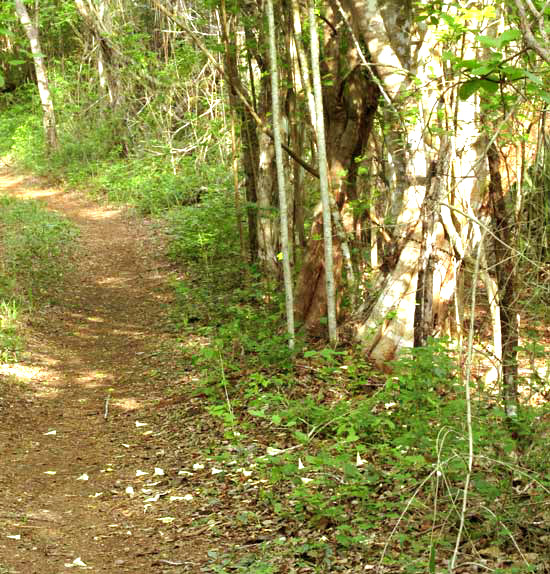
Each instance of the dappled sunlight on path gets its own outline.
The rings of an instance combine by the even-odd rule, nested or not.
[[[167,536],[162,522],[154,512],[145,513],[143,506],[133,495],[137,471],[154,475],[150,451],[153,429],[140,428],[148,405],[163,394],[156,381],[162,369],[162,347],[172,344],[165,328],[169,268],[160,256],[160,242],[145,222],[137,223],[122,210],[96,204],[74,194],[42,186],[36,180],[1,172],[0,191],[22,199],[36,199],[72,220],[81,231],[73,268],[57,291],[51,294],[52,302],[31,313],[25,327],[26,347],[19,364],[0,366],[0,380],[8,394],[0,402],[0,570],[4,567],[21,574],[58,574],[70,566],[101,572],[150,572],[152,557],[159,553],[159,537]],[[190,557],[200,549],[200,544],[188,541]],[[170,373],[163,372],[163,383],[170,384]]]

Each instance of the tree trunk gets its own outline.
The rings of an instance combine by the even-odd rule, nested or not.
[[[22,0],[15,0],[15,10],[20,22],[24,29],[30,44],[31,52],[33,57],[40,99],[43,113],[43,123],[47,149],[50,153],[56,151],[58,147],[58,140],[54,108],[49,87],[46,68],[40,45],[39,36],[37,28],[32,22],[25,6]]]
[[[499,151],[493,142],[488,149],[487,156],[490,176],[489,185],[489,193],[496,236],[493,241],[500,304],[501,320],[502,354],[502,390],[504,407],[508,416],[513,417],[517,416],[517,406],[518,402],[517,389],[518,368],[517,357],[517,352],[519,333],[516,307],[516,257],[514,256],[512,226],[514,219],[513,214],[507,209],[501,180]]]
[[[290,257],[286,192],[283,158],[281,140],[281,127],[279,97],[279,86],[274,13],[272,0],[267,0],[266,7],[269,31],[269,49],[271,76],[272,115],[277,177],[277,183],[279,195],[279,207],[281,238],[281,250],[282,248],[286,308],[288,343],[292,350],[295,341],[292,279],[290,263]]]
[[[423,226],[421,208],[429,188],[428,167],[442,146],[433,124],[451,134],[450,172],[457,179],[450,178],[443,201],[462,210],[467,216],[462,220],[451,213],[441,218],[446,219],[445,230],[456,239],[453,245],[443,234],[443,225],[434,222],[432,237],[435,254],[432,290],[420,285],[427,299],[433,297],[432,312],[426,311],[424,330],[429,331],[430,327],[440,329],[456,288],[456,266],[453,262],[453,252],[464,254],[471,229],[467,214],[471,212],[477,172],[475,166],[477,152],[473,145],[478,135],[474,105],[470,102],[459,102],[453,92],[453,86],[445,86],[441,43],[433,32],[416,21],[412,2],[396,0],[343,0],[356,34],[368,48],[372,63],[370,69],[380,83],[385,109],[384,117],[390,132],[387,142],[393,165],[392,208],[395,246],[381,267],[382,274],[375,300],[364,305],[357,332],[372,360],[382,369],[396,357],[400,349],[413,346],[416,297],[422,245],[426,245],[429,226]],[[452,97],[455,117],[460,117],[460,124],[437,126],[435,110]],[[440,85],[432,79],[436,77],[441,78]]]
[[[332,221],[327,159],[325,136],[324,115],[322,97],[321,76],[319,58],[319,41],[313,0],[309,0],[308,10],[311,40],[311,55],[315,105],[315,122],[317,138],[321,201],[322,207],[323,235],[324,256],[325,294],[327,305],[327,315],[329,340],[332,345],[336,345],[337,341],[335,290],[333,258]]]
[[[331,4],[325,14],[325,20],[330,23],[325,26],[324,37],[322,76],[326,80],[323,89],[325,125],[327,148],[328,178],[331,193],[338,211],[342,211],[348,199],[356,197],[357,162],[354,160],[362,155],[372,127],[373,118],[377,108],[378,90],[375,84],[369,80],[364,69],[360,68],[360,57],[335,6]],[[297,315],[309,331],[320,332],[320,320],[327,312],[323,242],[319,240],[323,233],[322,210],[317,207],[297,285],[296,307]],[[336,292],[341,300],[342,256],[339,239],[337,235],[333,239],[333,268]],[[347,53],[339,53],[343,45],[347,45]]]
[[[228,79],[229,105],[237,113],[240,125],[242,160],[245,179],[246,201],[247,205],[246,209],[248,226],[248,253],[251,261],[256,261],[258,256],[258,228],[256,204],[257,200],[256,184],[257,176],[257,167],[259,160],[257,135],[255,122],[235,92],[236,87],[241,88],[242,84],[239,74],[236,56],[236,40],[233,27],[233,22],[228,19],[225,7],[225,2],[222,0],[221,4],[222,18],[222,30],[225,49],[224,70]]]

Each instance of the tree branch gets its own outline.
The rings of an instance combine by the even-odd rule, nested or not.
[[[527,46],[533,50],[548,64],[550,64],[550,50],[542,46],[536,39],[531,29],[525,7],[522,2],[522,0],[514,0],[514,2],[518,11],[520,19],[520,26]]]

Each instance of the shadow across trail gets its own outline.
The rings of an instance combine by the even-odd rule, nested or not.
[[[166,486],[166,477],[155,475],[161,463],[154,451],[154,430],[142,423],[152,402],[162,396],[163,386],[170,385],[176,374],[163,369],[162,350],[176,344],[165,328],[170,292],[168,285],[169,266],[162,260],[160,242],[145,221],[137,220],[121,210],[93,203],[77,195],[52,188],[44,188],[23,177],[0,172],[0,193],[23,199],[38,199],[48,208],[66,216],[79,228],[80,235],[73,268],[51,296],[53,302],[32,313],[25,328],[26,349],[20,363],[2,366],[0,396],[0,573],[59,574],[70,566],[95,572],[149,572],[160,555],[162,543],[172,536],[161,511],[147,508],[134,494],[149,483],[152,491]],[[177,545],[193,572],[193,556],[205,552],[204,543],[190,539]]]

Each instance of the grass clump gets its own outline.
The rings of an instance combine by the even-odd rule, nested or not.
[[[54,292],[67,268],[69,257],[74,246],[74,240],[77,234],[76,228],[64,218],[47,210],[36,201],[19,199],[7,196],[0,196],[0,347],[3,360],[14,360],[22,346],[17,327],[23,311],[36,304],[48,294]]]

